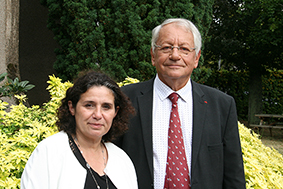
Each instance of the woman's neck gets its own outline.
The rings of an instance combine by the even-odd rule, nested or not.
[[[77,138],[77,135],[73,137],[75,142],[77,145],[81,153],[88,165],[100,175],[104,175],[104,169],[105,169],[108,158],[107,151],[106,147],[104,145],[101,140],[91,141],[85,140],[85,138]]]

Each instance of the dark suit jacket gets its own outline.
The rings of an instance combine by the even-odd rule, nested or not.
[[[231,189],[241,189],[245,188],[245,180],[242,156],[238,130],[236,106],[233,98],[215,89],[192,82],[193,96],[193,127],[192,150],[191,179],[191,189],[220,189],[224,188]],[[152,116],[153,94],[153,83],[154,79],[145,82],[128,85],[122,88],[126,95],[131,99],[132,103],[136,110],[136,115],[131,119],[128,132],[118,139],[116,144],[126,151],[134,163],[136,170],[140,189],[148,189],[153,188],[153,155],[152,132]]]

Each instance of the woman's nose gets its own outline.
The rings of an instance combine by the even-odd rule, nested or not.
[[[101,119],[102,115],[101,108],[95,108],[94,112],[93,110],[93,115],[92,115],[94,119]]]

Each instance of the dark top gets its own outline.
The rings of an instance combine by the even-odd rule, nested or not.
[[[68,134],[69,140],[69,144],[75,156],[82,166],[86,169],[87,173],[84,189],[93,189],[97,188],[97,186],[89,170],[86,165],[86,162],[80,151],[78,147],[71,136],[69,135]],[[107,181],[109,186],[109,189],[117,189],[108,176],[105,175],[101,176],[95,171],[91,168],[90,168],[97,182],[100,187],[100,189],[107,189],[106,179],[107,176]]]

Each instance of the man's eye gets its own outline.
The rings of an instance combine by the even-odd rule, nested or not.
[[[171,48],[171,46],[165,46],[161,47],[161,50],[170,50]]]
[[[184,47],[180,47],[180,50],[186,52],[190,52],[189,48]]]

